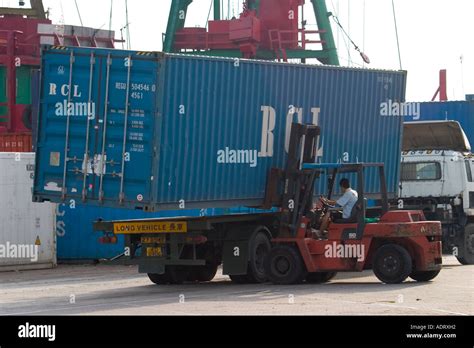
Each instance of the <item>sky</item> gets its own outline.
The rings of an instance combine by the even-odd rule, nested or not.
[[[474,94],[474,46],[473,42],[474,24],[472,17],[474,10],[474,0],[394,0],[401,54],[402,70],[408,70],[407,101],[430,101],[439,85],[439,69],[448,69],[448,99],[453,100],[464,100],[466,94]],[[371,58],[371,64],[367,68],[400,69],[392,0],[326,0],[328,10],[337,15],[351,38]],[[111,28],[116,31],[116,37],[120,38],[120,29],[126,25],[125,0],[76,0],[79,10],[79,16],[74,0],[43,0],[44,6],[50,10],[50,17],[54,23],[81,25],[81,19],[84,26],[108,29],[110,25],[110,9],[113,2]],[[151,50],[158,51],[162,49],[162,35],[166,30],[171,0],[130,0],[128,4],[130,37],[131,48],[135,50]],[[347,39],[333,22],[333,29],[342,66],[363,67],[363,62],[357,52],[347,46]],[[186,26],[193,27],[206,25],[212,0],[194,0],[189,9]],[[225,15],[238,16],[242,0],[230,0],[231,6],[229,11],[225,8]],[[308,24],[316,25],[310,1],[306,0],[306,12]],[[18,0],[0,0],[1,6],[17,6]]]

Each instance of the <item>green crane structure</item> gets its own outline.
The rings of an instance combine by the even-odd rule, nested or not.
[[[318,31],[308,31],[304,29],[298,29],[298,17],[296,17],[296,36],[298,44],[282,48],[282,43],[269,38],[269,45],[261,42],[255,44],[254,53],[250,58],[269,60],[281,59],[283,53],[285,59],[300,59],[303,63],[308,59],[318,59],[321,63],[331,65],[339,65],[338,54],[329,18],[333,14],[328,11],[325,0],[311,0],[318,27]],[[221,48],[217,45],[196,49],[194,44],[184,47],[177,44],[177,37],[182,38],[186,32],[185,23],[192,0],[172,0],[166,33],[164,38],[163,47],[164,52],[177,52],[196,55],[213,56],[234,57],[238,58],[247,56],[237,47],[229,47]],[[234,19],[230,21],[244,21],[249,13],[263,23],[261,28],[269,28],[263,20],[270,20],[272,24],[285,22],[286,20],[281,14],[267,5],[262,9],[265,0],[246,0],[244,4],[246,12],[241,15],[240,19]],[[213,21],[223,21],[221,17],[221,0],[213,0]],[[305,39],[305,35],[318,33],[321,40],[313,41]],[[318,50],[305,48],[308,43],[320,43],[322,48]],[[189,36],[187,42],[195,43],[198,36]],[[304,4],[304,0],[285,0],[294,6],[292,1]],[[208,36],[201,41],[211,42],[212,37]],[[304,37],[298,41],[298,35]],[[200,38],[206,33],[201,32]],[[300,23],[305,23],[303,18]],[[253,27],[249,27],[250,32]]]

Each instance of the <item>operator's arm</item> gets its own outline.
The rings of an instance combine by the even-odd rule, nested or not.
[[[344,207],[349,202],[350,198],[349,194],[345,193],[340,199],[335,202],[337,206]]]

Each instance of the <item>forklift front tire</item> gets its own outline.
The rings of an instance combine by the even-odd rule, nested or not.
[[[419,282],[427,282],[437,277],[440,272],[440,270],[436,270],[438,271],[428,271],[414,272],[409,276],[410,278]]]

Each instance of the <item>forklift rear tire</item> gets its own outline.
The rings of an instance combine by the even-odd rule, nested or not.
[[[436,270],[438,271],[428,271],[414,272],[409,276],[410,278],[419,282],[427,282],[437,277],[440,272],[440,270]]]
[[[376,252],[374,256],[373,267],[374,273],[379,280],[387,284],[399,284],[406,280],[412,272],[412,260],[410,255],[406,249],[399,245],[395,244],[388,244],[380,247]]]
[[[305,279],[306,283],[313,284],[319,284],[326,283],[333,279],[337,274],[337,272],[319,272],[315,273],[308,273]]]
[[[463,244],[459,246],[462,248],[463,256],[461,257],[457,257],[458,261],[463,265],[473,265],[474,263],[474,224],[471,223],[466,226],[464,230],[464,235]]]
[[[158,274],[148,273],[148,276],[151,281],[152,282],[157,285],[166,285],[170,283],[170,278],[168,273],[160,274]]]
[[[305,265],[297,249],[291,246],[285,245],[281,245],[273,248],[267,256],[265,260],[265,267],[266,273],[269,279],[273,284],[282,285],[288,285],[302,283],[307,274]]]

